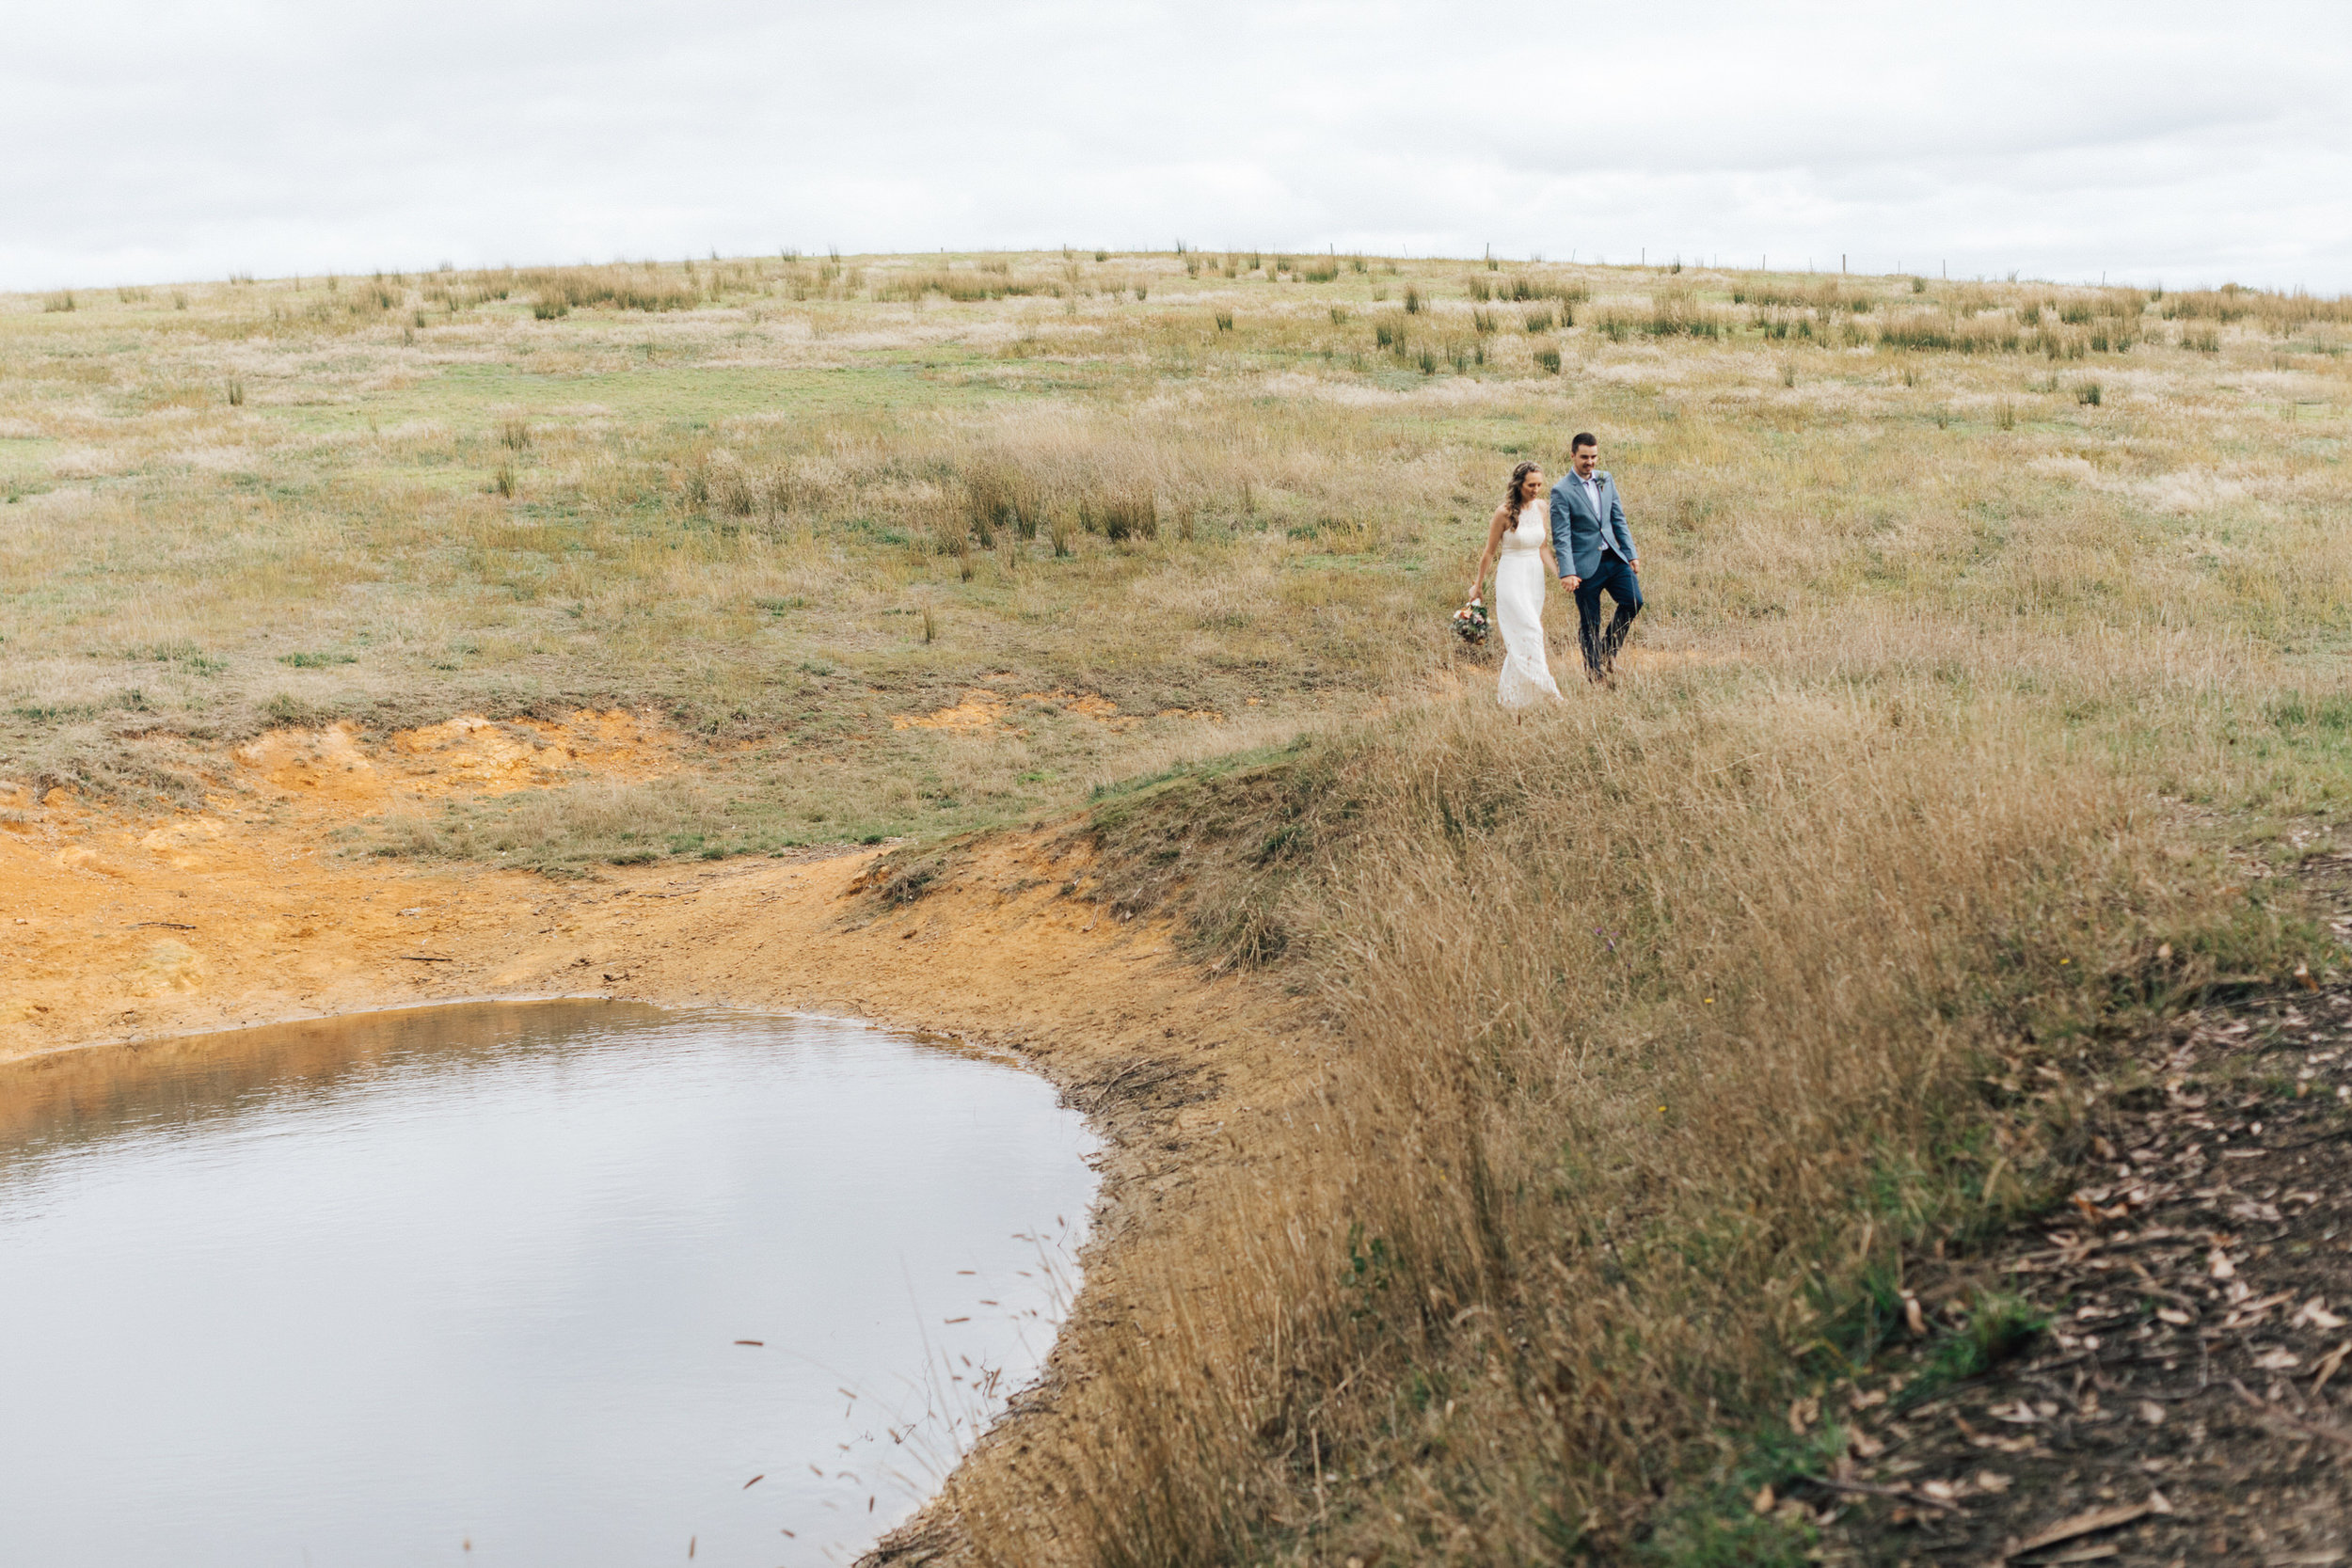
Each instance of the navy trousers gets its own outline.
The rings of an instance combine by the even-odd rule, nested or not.
[[[1609,675],[1630,626],[1642,608],[1643,600],[1637,574],[1617,555],[1604,551],[1594,574],[1582,578],[1575,593],[1580,626],[1580,641],[1589,677],[1597,681]],[[1600,595],[1605,590],[1615,602],[1614,614],[1604,631],[1600,618]]]

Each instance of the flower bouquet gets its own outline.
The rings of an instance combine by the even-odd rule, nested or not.
[[[1474,596],[1467,605],[1454,612],[1452,621],[1454,630],[1465,642],[1474,646],[1482,645],[1486,641],[1490,627],[1489,618],[1479,598]]]

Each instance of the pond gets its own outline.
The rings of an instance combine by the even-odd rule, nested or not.
[[[475,1005],[378,1014],[48,1057],[0,1069],[0,1561],[57,1568],[400,1565],[788,1564],[846,1561],[911,1509],[1043,1361],[1070,1288],[1093,1189],[1091,1135],[1046,1083],[1012,1069],[841,1022],[584,1002]]]

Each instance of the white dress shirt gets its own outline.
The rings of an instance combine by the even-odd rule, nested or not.
[[[1597,473],[1590,476],[1580,476],[1580,482],[1583,486],[1596,515],[1600,521],[1601,548],[1605,553],[1615,554],[1624,559],[1616,546],[1614,532],[1609,528],[1609,519],[1602,508],[1598,477]]]

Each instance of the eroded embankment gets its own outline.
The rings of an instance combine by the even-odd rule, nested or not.
[[[1175,955],[1165,925],[1119,918],[1063,891],[1086,874],[1081,852],[1052,832],[1009,833],[969,850],[914,903],[889,904],[865,886],[874,851],[614,868],[580,883],[464,864],[426,868],[338,852],[354,822],[437,792],[525,788],[606,771],[645,777],[666,766],[660,736],[621,715],[580,715],[532,749],[506,728],[464,719],[371,746],[353,731],[278,732],[221,761],[220,789],[203,813],[139,818],[56,795],[38,802],[16,797],[0,837],[1,1059],[129,1038],[161,1051],[201,1049],[189,1035],[244,1024],[474,997],[580,995],[856,1015],[965,1048],[1010,1053],[1060,1085],[1105,1134],[1104,1186],[1086,1281],[1043,1386],[958,1471],[942,1501],[900,1535],[922,1557],[953,1552],[955,1497],[989,1484],[1018,1450],[1048,1449],[1073,1426],[1065,1406],[1083,1395],[1089,1343],[1133,1321],[1120,1283],[1143,1253],[1183,1248],[1195,1219],[1180,1196],[1215,1165],[1273,1157],[1311,1071],[1311,1053],[1265,987],[1208,976]]]

